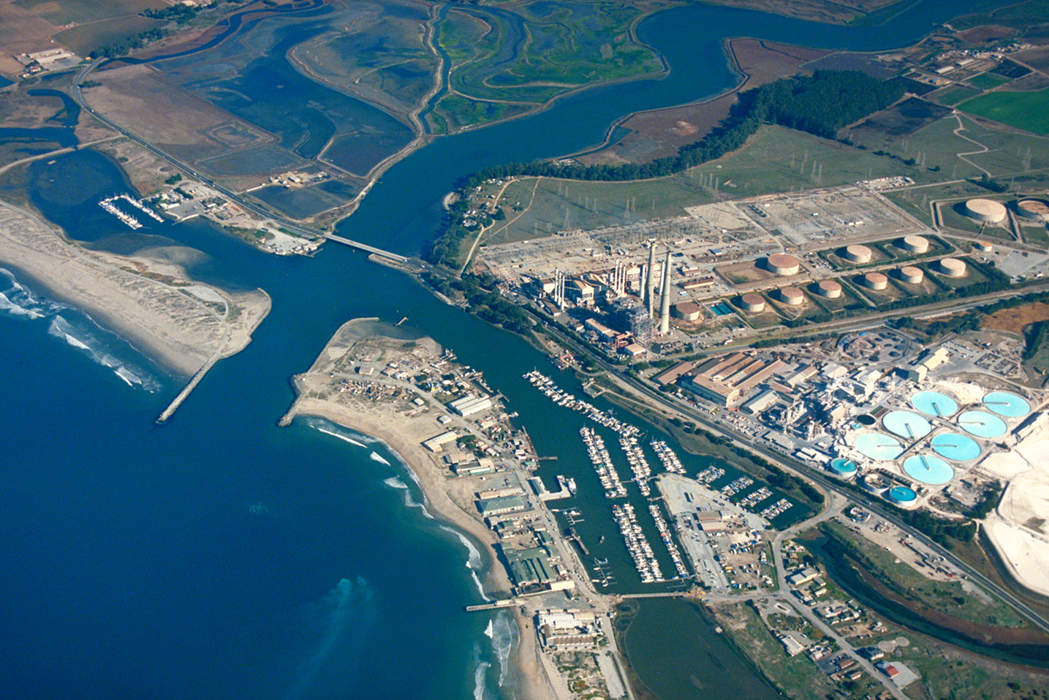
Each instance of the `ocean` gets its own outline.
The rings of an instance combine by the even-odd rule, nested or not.
[[[383,445],[321,422],[301,419],[286,429],[275,425],[293,400],[289,376],[306,370],[336,327],[359,315],[400,320],[453,348],[462,360],[484,371],[489,383],[507,396],[542,454],[562,454],[562,462],[542,467],[548,480],[583,454],[577,433],[581,421],[557,412],[520,377],[535,366],[576,389],[545,357],[518,339],[438,301],[410,279],[332,244],[310,259],[266,256],[202,223],[154,225],[132,236],[96,206],[98,194],[128,187],[114,164],[86,151],[34,166],[30,195],[43,214],[89,245],[125,252],[164,245],[172,255],[191,247],[204,254],[183,256],[195,276],[228,286],[266,289],[274,309],[245,351],[218,364],[167,425],[153,421],[182,384],[125,341],[10,269],[0,277],[0,367],[4,367],[2,487],[0,491],[0,611],[0,665],[8,695],[29,698],[230,698],[513,697],[514,683],[505,660],[516,633],[506,616],[466,615],[461,607],[485,598],[477,583],[491,557],[428,515],[410,475]],[[552,156],[600,143],[610,122],[627,112],[707,97],[734,84],[720,47],[726,36],[752,35],[815,45],[870,49],[908,43],[967,4],[919,2],[876,30],[831,27],[697,4],[664,12],[642,23],[639,36],[666,53],[673,70],[668,78],[600,88],[562,100],[544,113],[435,142],[388,171],[340,233],[414,255],[437,231],[441,198],[459,177],[491,163]],[[732,695],[732,676],[752,673],[735,654],[718,654],[722,690]]]

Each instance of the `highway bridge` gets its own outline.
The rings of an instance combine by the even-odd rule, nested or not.
[[[333,241],[347,246],[400,263],[405,263],[409,262],[409,258],[377,247],[331,233],[327,233],[323,236],[328,240]]]

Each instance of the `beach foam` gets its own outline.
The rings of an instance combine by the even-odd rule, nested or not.
[[[470,540],[463,534],[457,530],[447,525],[440,525],[441,529],[454,534],[467,551],[468,554],[465,566],[469,571],[479,594],[484,601],[489,602],[492,600],[485,592],[477,572],[479,571],[482,565],[482,559],[479,551]]]
[[[86,317],[80,320],[56,313],[49,319],[48,334],[65,341],[68,345],[87,354],[95,363],[113,370],[114,374],[129,386],[142,388],[151,393],[156,393],[160,388],[159,382],[143,369],[118,357],[111,349],[116,343],[105,338],[105,331],[95,325]]]

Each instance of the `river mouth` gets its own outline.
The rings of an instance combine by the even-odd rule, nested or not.
[[[309,428],[274,428],[289,401],[288,376],[306,369],[333,329],[354,316],[379,316],[393,323],[404,316],[485,373],[492,386],[506,393],[535,435],[541,454],[556,454],[562,443],[579,439],[519,377],[535,366],[554,375],[551,363],[520,340],[436,301],[407,278],[340,248],[325,248],[312,259],[277,259],[257,252],[203,224],[171,226],[171,239],[205,252],[214,275],[268,290],[275,308],[246,351],[217,368],[171,424],[158,429],[152,421],[170,397],[131,389],[110,370],[75,361],[77,351],[18,320],[5,320],[5,345],[0,354],[8,370],[3,418],[13,457],[5,476],[0,521],[5,545],[20,564],[0,574],[0,593],[20,604],[11,610],[0,648],[20,683],[54,696],[116,697],[155,694],[157,686],[182,697],[231,696],[281,697],[296,684],[302,664],[317,658],[314,692],[369,697],[467,697],[474,691],[473,643],[484,643],[485,620],[460,613],[475,593],[458,544],[436,537],[385,481],[392,472],[336,440],[322,440]],[[713,29],[706,48],[691,54],[697,69],[674,68],[693,83],[662,94],[659,80],[606,88],[561,102],[546,114],[436,142],[389,171],[347,226],[353,238],[416,252],[432,237],[440,219],[440,200],[458,178],[488,164],[558,155],[601,140],[611,120],[628,111],[684,101],[732,84]],[[326,655],[314,654],[327,631],[347,618],[322,614],[369,589],[381,623],[365,641],[350,633]],[[754,672],[741,668],[736,679],[711,662],[701,682],[719,683],[722,696],[742,698]],[[71,216],[63,221],[74,238],[105,243],[106,238]],[[689,57],[695,38],[682,36],[677,55]],[[83,198],[84,212],[99,209],[92,194]],[[540,469],[549,482],[559,465],[546,463]],[[727,32],[745,32],[748,26],[724,24]],[[704,621],[703,639],[718,640]]]

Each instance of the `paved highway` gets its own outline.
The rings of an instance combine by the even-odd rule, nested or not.
[[[751,435],[745,435],[726,425],[714,421],[691,406],[660,392],[643,382],[620,373],[616,367],[604,358],[565,334],[544,317],[533,311],[553,337],[577,354],[586,357],[597,366],[618,378],[620,382],[647,399],[702,426],[706,431],[730,439],[736,444],[787,471],[813,482],[824,491],[836,492],[851,502],[855,502],[889,520],[945,558],[975,582],[991,591],[1043,630],[1049,633],[1049,620],[1004,588],[900,518],[897,510],[873,496],[869,497],[856,493],[823,472],[793,458],[756,443]],[[959,301],[939,311],[943,312],[973,307],[1016,294],[1012,289]],[[1048,285],[1043,284],[1029,289],[1045,289]],[[913,314],[917,309],[907,310]]]

